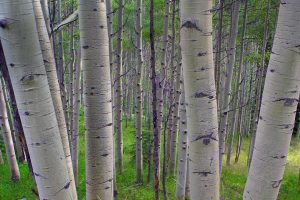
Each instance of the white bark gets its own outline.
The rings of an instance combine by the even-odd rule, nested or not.
[[[31,0],[12,0],[10,1],[0,0],[0,21],[5,24],[0,29],[0,38],[6,38],[2,42],[7,65],[9,70],[23,127],[32,163],[34,173],[39,193],[40,199],[77,199],[73,195],[70,183],[64,151],[60,136],[54,108],[50,92],[38,36],[35,20],[33,5]]]
[[[70,151],[68,135],[65,119],[61,96],[57,75],[55,61],[52,48],[49,37],[47,31],[45,20],[43,14],[41,5],[40,0],[32,0],[33,3],[37,27],[38,35],[40,42],[41,49],[46,71],[48,81],[52,98],[59,130],[60,135],[65,155],[66,162],[67,164],[69,177],[70,181],[70,185],[73,193],[73,198],[77,198],[76,188],[74,180],[74,177]]]
[[[11,174],[11,179],[14,181],[18,181],[20,178],[20,174],[15,152],[13,140],[9,123],[8,118],[6,106],[4,98],[4,92],[3,94],[4,88],[2,79],[0,82],[0,118],[1,130],[5,147],[8,162]],[[3,160],[1,155],[2,162],[3,164]]]
[[[212,1],[195,0],[181,2],[181,25],[180,29],[182,54],[182,63],[184,79],[184,84],[187,113],[188,143],[189,145],[189,170],[190,186],[191,190],[190,195],[192,200],[203,199],[219,200],[219,166],[218,139],[218,130],[217,109],[216,94],[214,76],[213,52],[212,43],[212,15],[210,11],[212,7]]]
[[[300,43],[300,23],[299,19],[300,5],[300,0],[285,0],[280,6],[279,14],[273,47],[265,83],[260,113],[251,163],[248,177],[244,193],[244,200],[257,199],[264,199],[273,200],[277,199],[279,190],[282,180],[292,133],[300,90],[300,51],[299,47]]]
[[[181,92],[180,105],[180,139],[179,146],[178,167],[177,173],[176,190],[176,199],[179,200],[184,200],[185,198],[186,179],[187,167],[187,150],[188,146],[187,141],[187,127],[186,110],[183,86],[182,84],[181,88],[182,94]]]
[[[113,199],[113,136],[112,117],[111,94],[111,86],[109,60],[109,47],[106,12],[106,6],[105,1],[99,0],[79,0],[78,4],[79,18],[81,54],[83,73],[84,107],[85,112],[84,114],[86,134],[85,132],[86,150],[86,196],[87,200],[99,200],[97,199],[109,200]]]

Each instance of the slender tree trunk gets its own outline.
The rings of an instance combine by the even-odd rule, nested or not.
[[[239,132],[238,126],[239,122],[239,112],[241,108],[240,107],[244,105],[240,105],[238,100],[242,98],[244,98],[243,97],[239,88],[240,88],[240,81],[242,77],[242,71],[244,71],[242,68],[244,67],[243,63],[244,47],[244,39],[246,31],[247,14],[248,4],[248,0],[245,0],[243,20],[242,33],[240,46],[240,53],[237,77],[235,88],[235,97],[233,97],[233,128],[230,137],[230,142],[228,146],[227,154],[227,158],[226,163],[228,167],[230,165],[232,150],[235,132]]]
[[[300,89],[300,81],[299,77],[300,71],[300,51],[299,47],[300,43],[300,22],[296,14],[300,12],[300,2],[297,0],[286,0],[280,7],[277,25],[271,56],[265,83],[255,142],[255,146],[253,152],[252,160],[246,185],[244,192],[244,200],[251,199],[277,199],[278,194],[282,179],[286,163],[295,117],[295,113],[299,97]]]
[[[74,74],[75,74],[74,78],[73,89],[74,94],[73,101],[73,109],[72,122],[73,120],[72,127],[72,137],[71,144],[72,142],[71,149],[71,153],[74,175],[76,186],[78,186],[78,168],[79,148],[79,122],[80,102],[80,84],[81,64],[81,59],[80,48],[77,52],[76,56],[75,69]]]
[[[38,35],[40,42],[41,49],[43,58],[45,65],[48,83],[50,88],[51,95],[54,107],[60,135],[65,155],[66,163],[67,163],[68,171],[70,182],[71,189],[73,193],[73,198],[77,198],[76,188],[74,180],[74,177],[71,157],[69,144],[68,133],[66,125],[61,97],[60,92],[59,85],[56,72],[56,68],[54,56],[52,49],[45,22],[41,7],[40,0],[32,0],[33,3],[36,20]]]
[[[224,90],[222,102],[221,113],[220,125],[219,130],[219,139],[220,137],[219,146],[219,159],[220,163],[219,165],[220,175],[222,171],[222,166],[223,156],[225,152],[225,139],[227,132],[226,130],[228,129],[229,102],[231,94],[231,86],[235,61],[236,49],[236,41],[238,29],[238,24],[240,5],[240,0],[236,0],[238,1],[233,1],[232,8],[231,23],[230,30],[230,34],[228,44],[228,49],[229,47],[228,54],[228,63],[226,63],[225,85]]]
[[[169,120],[171,121],[170,128],[169,127],[171,137],[170,138],[170,164],[169,171],[171,176],[175,175],[177,149],[177,145],[178,123],[178,116],[180,92],[180,88],[181,68],[181,63],[177,63],[177,67],[174,63],[175,58],[176,54],[175,50],[176,34],[175,22],[176,10],[176,2],[177,1],[173,0],[172,5],[172,41],[171,60],[170,65],[173,72],[173,76],[171,80],[172,84],[170,99],[172,114]],[[176,91],[175,95],[174,91]]]
[[[18,136],[25,154],[23,159],[27,161],[28,167],[31,174],[34,177],[31,160],[30,157],[28,150],[27,144],[25,138],[23,129],[16,101],[15,97],[11,80],[9,74],[7,66],[5,61],[4,54],[1,41],[0,42],[0,67],[2,75],[4,79],[5,80],[9,95],[9,98],[11,102],[12,111],[13,115],[14,125],[16,133]]]
[[[20,179],[20,175],[19,168],[17,162],[12,136],[9,125],[7,111],[4,98],[4,94],[3,92],[5,88],[4,87],[2,79],[1,78],[0,85],[0,119],[2,135],[5,147],[7,158],[9,165],[11,175],[11,179],[15,182],[19,180]]]
[[[109,45],[106,16],[106,6],[105,1],[95,0],[79,0],[78,6],[79,14],[79,25],[81,33],[80,35],[81,55],[83,70],[84,109],[85,128],[86,130],[85,136],[86,146],[86,196],[87,200],[91,200],[102,199],[109,200],[113,199],[113,137],[112,116],[111,93],[111,86],[109,60]]]
[[[118,3],[118,25],[117,36],[116,57],[116,66],[117,66],[115,78],[115,109],[115,113],[116,141],[116,165],[117,171],[123,172],[123,143],[122,122],[122,76],[121,78],[122,72],[122,60],[123,56],[122,49],[123,25],[123,22],[124,0],[119,0]]]
[[[191,191],[190,193],[191,199],[204,199],[219,200],[219,165],[218,142],[218,130],[217,107],[214,74],[212,35],[212,15],[210,11],[212,6],[212,1],[201,1],[193,0],[189,1],[181,2],[181,25],[180,29],[182,54],[182,63],[184,79],[185,98],[186,102],[189,152],[189,174]]]
[[[158,119],[158,110],[157,106],[158,100],[157,93],[156,72],[156,66],[155,43],[155,39],[154,18],[154,0],[150,0],[150,46],[151,50],[150,54],[151,54],[150,60],[151,72],[152,94],[152,103],[153,125],[153,141],[154,145],[153,156],[153,163],[154,179],[155,199],[158,200],[160,199],[160,131],[160,127]]]
[[[187,167],[187,146],[188,148],[187,139],[187,121],[186,110],[185,99],[184,95],[183,84],[181,86],[182,95],[181,93],[180,104],[180,136],[179,149],[178,168],[177,172],[176,191],[176,199],[179,200],[184,200],[185,198],[186,179]]]
[[[0,38],[8,38],[2,42],[5,56],[17,102],[27,142],[32,162],[35,178],[38,188],[40,199],[77,199],[73,195],[64,153],[57,121],[48,83],[37,31],[32,1],[28,0],[13,0],[8,3],[7,1],[0,1],[0,19],[5,25],[0,28]],[[23,55],[26,51],[26,56]],[[15,41],[14,43],[9,41]]]
[[[142,105],[142,80],[143,58],[142,49],[143,51],[142,44],[142,0],[137,0],[136,11],[136,42],[138,59],[137,63],[136,86],[136,100],[135,105],[136,131],[136,178],[138,183],[142,183],[143,181],[143,159],[142,154],[143,156],[142,139],[142,116],[143,112]]]

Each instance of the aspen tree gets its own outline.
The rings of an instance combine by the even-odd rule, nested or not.
[[[122,76],[121,78],[122,72],[122,66],[123,60],[122,62],[123,52],[122,46],[123,28],[123,24],[124,0],[119,0],[118,3],[118,18],[117,35],[116,56],[116,60],[115,89],[115,103],[114,107],[115,111],[115,116],[116,138],[116,159],[115,161],[117,170],[121,172],[123,171],[123,143],[122,122]]]
[[[300,1],[296,0],[285,0],[280,6],[276,32],[266,78],[261,104],[261,107],[257,129],[251,164],[247,181],[243,196],[244,200],[257,199],[277,199],[278,193],[282,180],[287,158],[288,150],[290,143],[300,91],[300,51],[299,47],[300,43],[300,23],[298,14],[300,11]]]
[[[177,173],[176,190],[176,199],[179,200],[184,200],[185,198],[186,179],[187,167],[187,151],[188,147],[187,140],[187,124],[186,113],[184,92],[183,88],[183,84],[181,84],[180,106],[180,137],[179,146],[178,167]]]
[[[218,129],[217,108],[214,74],[212,34],[212,15],[210,11],[212,7],[212,1],[200,0],[182,1],[180,7],[181,15],[180,30],[183,74],[184,78],[184,85],[187,115],[188,142],[189,146],[189,159],[190,197],[192,199],[204,199],[219,200],[219,164],[218,141]]]
[[[138,60],[137,59],[136,80],[136,95],[135,108],[136,130],[136,178],[138,183],[144,182],[143,181],[143,163],[142,134],[142,116],[143,112],[142,105],[142,75],[143,63],[142,32],[142,0],[137,0],[136,9],[136,41]],[[131,90],[132,91],[130,87],[129,90]]]
[[[58,125],[59,130],[67,164],[69,177],[70,181],[70,185],[73,193],[73,196],[77,198],[76,188],[74,180],[74,177],[71,157],[69,144],[68,133],[66,125],[61,96],[57,75],[56,67],[53,52],[47,30],[43,14],[41,5],[40,0],[32,0],[33,3],[38,34],[39,39],[43,58],[47,75],[47,78],[49,85],[54,107]]]
[[[45,67],[39,42],[32,1],[30,0],[13,0],[11,1],[0,1],[0,20],[2,25],[0,29],[0,37],[6,39],[2,41],[3,48],[17,103],[20,114],[31,159],[40,199],[77,199],[73,195],[70,185],[70,181],[64,152],[58,127],[57,121],[46,74]]]
[[[113,200],[113,137],[112,116],[111,93],[111,86],[109,60],[109,46],[106,11],[106,5],[105,1],[99,0],[79,0],[78,4],[80,36],[81,55],[83,74],[83,79],[84,111],[86,152],[86,196],[87,200],[99,200],[97,199],[109,200]]]
[[[241,4],[240,0],[233,1],[232,8],[230,31],[230,34],[228,44],[228,61],[226,64],[226,68],[225,83],[223,96],[222,100],[222,104],[220,108],[221,112],[220,118],[219,137],[220,138],[219,145],[219,158],[220,164],[219,163],[220,174],[222,171],[222,166],[223,156],[225,153],[225,139],[227,132],[228,123],[229,107],[229,102],[231,94],[231,86],[235,61],[236,51],[235,49],[236,45],[236,41],[238,29],[238,24],[240,5]]]
[[[1,80],[0,83],[0,116],[1,130],[5,147],[8,162],[11,174],[11,179],[15,182],[19,180],[20,179],[20,175],[19,168],[17,162],[14,145],[10,127],[8,120],[7,110],[6,108],[3,91],[5,89],[3,84],[3,80]]]

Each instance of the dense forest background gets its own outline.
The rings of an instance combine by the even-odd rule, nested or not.
[[[0,136],[0,199],[95,199],[197,199],[220,198],[233,200],[244,199],[269,199],[292,200],[300,199],[300,144],[299,63],[300,25],[299,20],[300,4],[295,0],[217,0],[213,1],[195,0],[188,1],[168,0],[108,0],[104,1],[50,0],[12,0],[8,2],[0,0],[0,56],[1,78],[0,107],[2,136]],[[65,196],[59,196],[62,190],[71,191]],[[246,194],[254,191],[263,195],[253,196]],[[275,73],[285,77],[279,79],[269,74]],[[206,166],[197,171],[197,162]],[[259,163],[259,159],[268,161],[266,165]],[[276,94],[282,95],[274,100]],[[272,90],[274,84],[278,89]],[[47,174],[46,178],[40,172]]]

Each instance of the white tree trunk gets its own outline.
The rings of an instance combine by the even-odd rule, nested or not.
[[[189,170],[190,186],[191,190],[190,195],[192,200],[201,199],[219,200],[219,169],[218,130],[217,107],[214,74],[212,35],[212,15],[210,11],[212,7],[212,1],[200,0],[192,0],[182,2],[180,7],[181,11],[181,26],[180,31],[181,37],[182,59],[182,63],[184,79],[184,84],[187,113],[188,143],[189,145]]]
[[[300,47],[300,23],[299,19],[300,7],[300,0],[285,0],[280,6],[276,32],[266,78],[258,124],[250,169],[244,193],[244,200],[257,199],[264,199],[273,200],[277,199],[279,190],[282,180],[287,158],[295,117],[299,97],[300,87]]]
[[[107,28],[106,7],[105,1],[99,0],[79,0],[78,4],[79,16],[81,55],[83,74],[84,114],[86,134],[85,132],[86,150],[86,196],[87,200],[99,200],[97,199],[109,200],[113,199],[113,136],[112,117],[111,94],[111,87],[109,57],[109,45]]]
[[[3,80],[1,80],[0,83],[0,116],[1,130],[5,147],[8,162],[11,174],[11,179],[14,181],[18,181],[20,178],[20,174],[15,152],[13,140],[9,123],[8,118],[6,106],[4,98],[4,95],[3,90],[5,89],[3,84]],[[2,163],[3,163],[2,154],[0,160],[2,159]]]
[[[17,102],[32,163],[35,177],[39,193],[40,199],[77,199],[73,195],[70,185],[70,181],[64,152],[59,131],[52,99],[48,83],[37,31],[32,1],[30,0],[12,0],[10,1],[0,0],[0,20],[3,24],[0,29],[0,38],[6,38],[2,42],[7,64],[11,78]]]
[[[176,190],[176,199],[179,200],[184,200],[185,198],[186,179],[187,167],[187,150],[188,146],[187,141],[187,125],[186,110],[185,99],[184,95],[183,84],[181,86],[180,111],[180,139],[179,146],[178,167],[177,173]]]
[[[77,198],[76,188],[74,180],[74,177],[70,151],[68,135],[65,119],[63,107],[61,98],[61,94],[57,77],[57,73],[56,68],[55,61],[52,48],[48,34],[45,21],[43,14],[41,5],[40,0],[33,0],[33,3],[36,21],[38,34],[40,42],[41,49],[46,71],[49,85],[54,107],[61,139],[62,142],[68,169],[69,177],[71,184],[70,184],[73,194],[73,196]]]
[[[142,90],[142,81],[143,63],[142,32],[142,0],[137,0],[136,11],[136,37],[137,37],[136,41],[138,60],[136,72],[137,72],[136,79],[136,96],[135,105],[136,133],[136,174],[137,182],[139,183],[143,182],[143,158],[142,137],[142,116],[143,112],[142,105],[142,99],[143,95]],[[132,91],[131,87],[129,90]],[[128,106],[131,108],[131,105]]]

